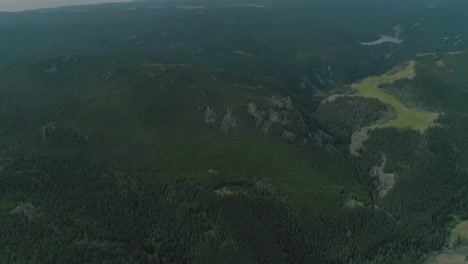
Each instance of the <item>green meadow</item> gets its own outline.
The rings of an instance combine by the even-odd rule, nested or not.
[[[321,264],[344,263],[367,264],[409,264],[451,260],[464,261],[468,254],[467,225],[468,215],[468,81],[466,72],[468,43],[466,0],[444,0],[428,9],[426,1],[383,0],[287,1],[260,1],[254,5],[238,0],[173,0],[125,2],[0,14],[0,61],[0,263],[52,263],[265,264]],[[405,41],[401,44],[358,45],[394,31]],[[379,195],[385,182],[393,187],[383,196]]]
[[[438,113],[409,108],[403,104],[394,96],[380,89],[379,86],[383,84],[393,83],[395,81],[402,79],[412,79],[415,75],[415,61],[409,61],[405,67],[395,72],[390,71],[380,76],[375,76],[369,77],[359,82],[352,84],[352,88],[356,90],[360,96],[374,98],[378,99],[385,103],[389,104],[393,109],[395,113],[395,118],[388,121],[382,124],[377,124],[370,127],[371,129],[375,128],[394,127],[402,127],[400,128],[410,127],[422,131],[435,124],[434,120],[438,117]]]

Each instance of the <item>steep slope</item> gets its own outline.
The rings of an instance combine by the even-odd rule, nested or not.
[[[169,1],[88,6],[85,11],[67,8],[0,15],[0,43],[0,262],[15,263],[229,263],[422,263],[431,253],[444,249],[453,224],[468,218],[468,154],[465,53],[452,53],[466,50],[464,1],[447,1],[431,8],[426,1],[334,1],[269,1],[262,6],[221,4],[217,1]],[[397,80],[378,88],[405,110],[438,112],[437,125],[420,132],[404,124],[398,127],[381,125],[396,118],[393,107],[375,98],[352,95],[351,84],[370,76],[378,76],[408,60],[416,60],[414,78]],[[372,126],[355,155],[350,155],[348,146],[357,129]],[[366,46],[359,43],[371,41],[383,34],[402,38],[403,42]],[[447,22],[437,24],[436,17]]]

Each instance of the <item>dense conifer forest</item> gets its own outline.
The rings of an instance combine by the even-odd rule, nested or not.
[[[197,1],[145,1],[37,10],[14,13],[0,12],[0,263],[340,263],[387,264],[442,263],[443,258],[466,263],[468,256],[468,238],[466,228],[468,209],[468,6],[464,0],[430,1],[313,0],[307,1]],[[398,117],[395,101],[415,113],[431,113],[423,125],[385,126]],[[371,96],[352,88],[370,78],[387,80],[365,88],[386,92]]]

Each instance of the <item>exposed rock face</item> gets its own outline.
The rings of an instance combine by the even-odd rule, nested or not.
[[[113,78],[113,77],[117,76],[117,75],[119,72],[120,71],[118,67],[117,68],[113,68],[106,71],[100,74],[99,78],[102,80],[106,81]]]
[[[217,120],[217,116],[215,112],[210,106],[206,106],[203,115],[205,124],[215,124]]]
[[[268,99],[271,107],[275,109],[291,109],[292,107],[292,102],[290,97],[275,97],[273,96],[269,98]]]
[[[27,203],[21,203],[21,204],[17,206],[17,207],[10,211],[10,215],[25,216],[29,219],[31,219],[35,218],[39,215],[36,208],[33,204]]]
[[[220,173],[216,170],[211,168],[211,169],[208,170],[208,173],[211,175],[217,175]]]
[[[219,123],[219,120],[218,115],[213,107],[209,103],[207,99],[207,97],[204,91],[201,91],[201,93],[195,100],[198,110],[200,113],[203,119],[203,121],[206,125],[210,125],[218,127]],[[223,119],[224,121],[224,117],[223,115]]]
[[[221,119],[220,128],[223,132],[228,132],[233,130],[237,127],[239,126],[239,122],[238,122],[236,117],[234,113],[230,107],[227,107],[224,115],[222,121]]]
[[[270,122],[275,123],[282,122],[280,119],[279,113],[273,110],[272,109],[269,113],[268,117]],[[287,123],[287,119],[286,121],[283,121]]]
[[[358,156],[360,155],[359,152],[363,147],[363,143],[369,138],[369,134],[368,133],[369,129],[367,128],[363,128],[365,129],[359,129],[353,133],[351,139],[351,143],[349,147],[351,155],[352,154]]]
[[[261,127],[264,134],[269,134],[271,128],[274,123],[287,123],[287,120],[281,120],[280,114],[278,110],[285,108],[288,104],[287,100],[279,99],[281,98],[272,97],[268,99],[268,110],[259,110],[253,102],[249,102],[247,106],[248,113],[254,118],[257,127]]]
[[[298,136],[294,133],[289,131],[284,130],[282,136],[282,137],[286,139],[290,142],[292,142],[296,141],[297,137]]]
[[[370,174],[378,179],[378,186],[379,196],[382,198],[393,188],[397,179],[397,175],[393,173],[385,173],[384,170],[386,163],[387,159],[383,153],[383,161],[381,165],[379,166],[377,165],[371,168]]]
[[[314,135],[310,134],[310,137],[320,146],[328,146],[333,142],[333,138],[322,130],[321,129],[317,129],[313,134]]]
[[[49,74],[54,73],[59,70],[64,68],[68,65],[79,60],[74,56],[70,55],[66,55],[64,56],[58,57],[52,60],[43,67],[43,72]]]
[[[310,85],[310,81],[307,77],[303,76],[304,77],[301,77],[299,81],[299,85],[301,89],[305,89]]]
[[[203,118],[204,124],[211,125],[217,127],[224,132],[228,132],[232,131],[239,126],[239,122],[234,112],[230,107],[226,107],[223,115],[219,118],[215,110],[208,101],[207,97],[204,91],[201,91],[201,95],[196,98],[196,102],[198,110],[201,114]]]
[[[251,100],[247,102],[245,110],[255,123],[255,127],[259,129],[266,135],[274,135],[282,138],[291,143],[305,145],[309,142],[313,142],[323,147],[330,152],[336,151],[332,145],[334,138],[317,128],[309,128],[306,123],[300,111],[294,107],[293,103],[290,97],[271,96],[266,98],[266,102],[260,105]],[[224,133],[233,132],[240,124],[239,120],[231,107],[226,107],[222,115],[218,114],[208,101],[205,91],[201,91],[201,94],[194,99],[201,117],[206,125],[217,127]]]
[[[314,142],[320,146],[324,147],[327,151],[332,152],[336,149],[332,146],[333,138],[322,130],[317,128],[312,123],[312,127],[308,127],[300,111],[294,106],[290,97],[270,96],[261,105],[251,100],[246,103],[245,110],[247,115],[251,117],[254,123],[256,128],[260,129],[265,135],[273,135],[284,139],[291,143],[302,145],[306,145],[310,142]],[[206,125],[213,126],[220,129],[223,133],[233,132],[241,124],[232,107],[226,107],[222,115],[216,112],[214,107],[210,104],[205,92],[201,91],[201,94],[194,99],[201,117]]]
[[[66,128],[59,125],[53,122],[41,127],[40,133],[40,139],[43,144],[54,143],[60,144],[79,143],[84,143],[89,141],[90,137],[86,131],[82,129],[72,128]]]
[[[292,101],[290,97],[277,97],[273,96],[268,98],[266,105],[260,107],[250,100],[246,106],[247,110],[247,113],[252,117],[255,122],[256,127],[261,128],[264,134],[274,134],[282,137],[286,139],[290,142],[300,142],[303,144],[307,143],[309,136],[306,129],[305,123],[301,115],[297,109],[293,107]]]
[[[252,101],[249,101],[247,105],[247,110],[248,114],[252,116],[253,117],[255,121],[256,127],[259,127],[261,124],[263,120],[261,113],[258,112],[257,107]]]
[[[40,133],[41,141],[42,143],[46,143],[50,142],[51,138],[55,135],[57,131],[57,127],[55,123],[51,123],[46,125],[41,128],[41,135]]]
[[[302,90],[307,90],[312,91],[317,96],[324,96],[326,91],[335,83],[336,77],[335,72],[333,71],[331,66],[324,63],[320,63],[315,65],[307,72],[303,76],[299,78],[298,87]]]

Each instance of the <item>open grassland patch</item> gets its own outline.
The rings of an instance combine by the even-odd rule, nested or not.
[[[468,236],[468,221],[463,221],[456,226],[452,231],[450,244],[449,249],[436,256],[434,256],[428,259],[427,264],[468,264],[468,248],[467,244]]]
[[[436,65],[440,67],[445,67],[445,63],[443,59],[441,60],[439,60],[435,62]]]
[[[357,201],[354,199],[349,199],[344,202],[345,207],[353,209],[351,208],[362,208],[364,207],[364,203]]]
[[[456,240],[460,239],[464,240],[468,240],[468,221],[464,221],[462,222],[456,226],[452,232],[452,245]]]
[[[215,193],[221,196],[227,196],[234,195],[236,194],[235,190],[232,189],[228,187],[224,187],[220,188],[216,190],[214,190]]]
[[[383,84],[392,84],[394,81],[402,79],[413,79],[415,75],[415,61],[410,61],[405,67],[392,69],[384,75],[369,77],[357,83],[353,83],[351,87],[357,91],[358,95],[365,97],[377,98],[383,102],[389,104],[394,110],[396,117],[383,124],[377,124],[370,127],[371,129],[375,128],[394,127],[410,127],[418,130],[423,131],[429,127],[435,125],[434,121],[438,116],[440,114],[427,111],[412,109],[407,107],[403,104],[394,96],[383,91],[383,90],[378,87]]]
[[[332,103],[333,102],[340,97],[350,97],[355,95],[349,94],[351,95],[345,94],[333,94],[331,95],[326,98],[322,100],[321,105],[323,105],[328,103]]]
[[[467,264],[468,262],[468,260],[466,260],[466,256],[462,255],[463,254],[458,254],[454,252],[450,252],[448,253],[444,253],[439,255],[431,262],[429,263],[438,264]]]

